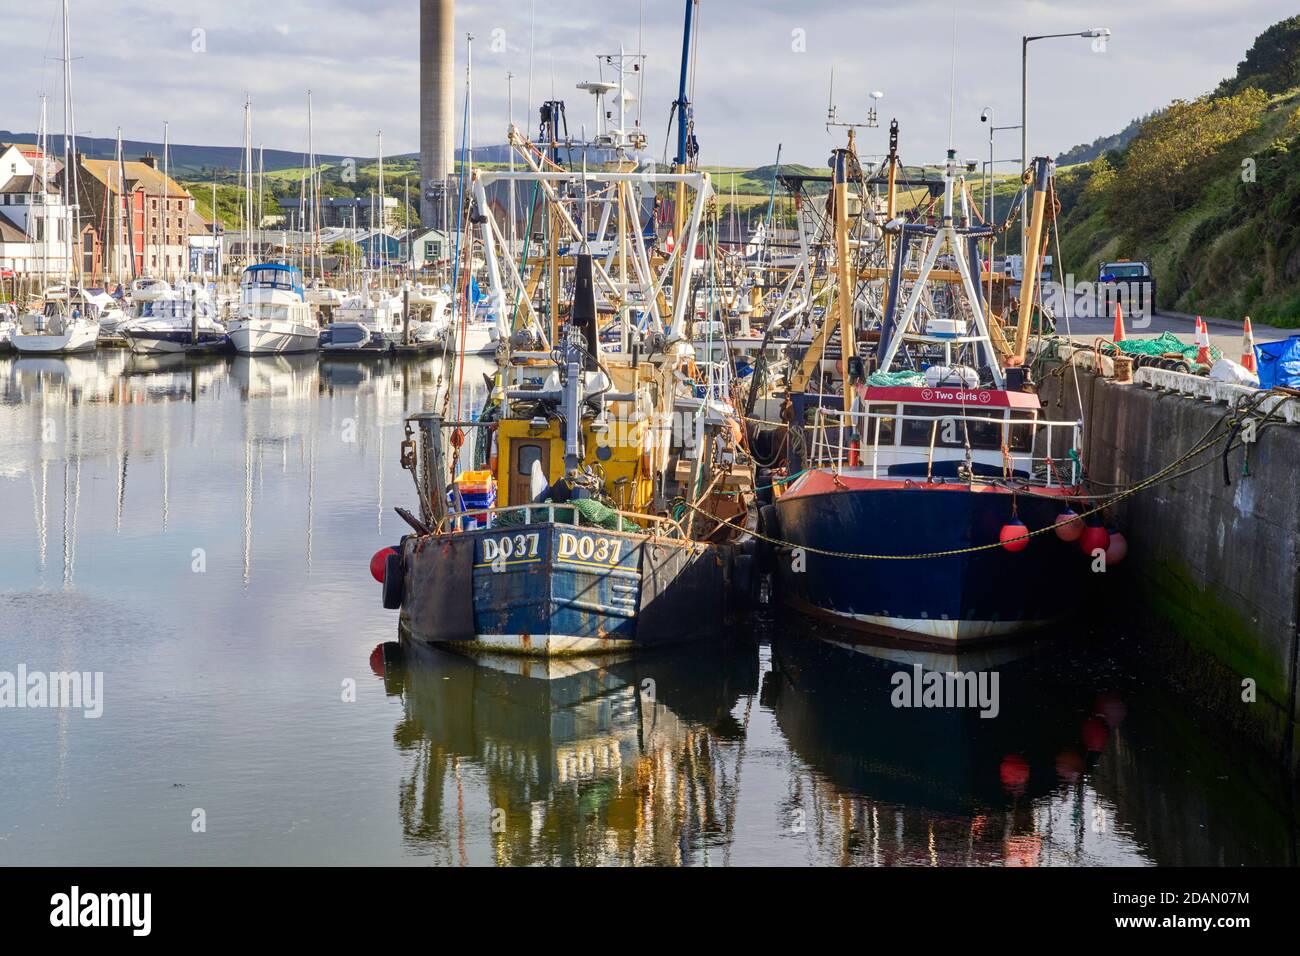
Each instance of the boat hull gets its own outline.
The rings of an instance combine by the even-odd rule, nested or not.
[[[251,321],[231,326],[228,336],[235,350],[241,354],[277,354],[314,351],[318,348],[319,331],[313,327],[285,322],[265,322]]]
[[[61,334],[29,334],[18,332],[12,333],[11,342],[14,349],[21,354],[68,354],[80,352],[93,351],[97,345],[99,331],[97,327],[80,326]]]
[[[403,571],[402,627],[411,638],[425,643],[458,645],[467,649],[546,656],[601,653],[720,637],[728,614],[724,599],[730,571],[730,551],[713,545],[551,522],[526,525],[476,529],[448,535],[410,535],[402,541]]]
[[[323,354],[374,355],[387,355],[393,350],[393,342],[389,337],[380,331],[358,323],[336,323],[325,328],[320,335],[319,346]]]
[[[898,560],[840,557],[817,553],[908,555],[955,551],[994,542],[1012,514],[1011,492],[998,486],[949,483],[921,484],[908,481],[842,479],[838,485],[824,473],[812,473],[800,492],[780,496],[775,505],[777,538],[794,547],[778,547],[774,565],[782,603],[861,631],[917,643],[953,646],[997,640],[1048,626],[1072,612],[1088,575],[1090,558],[1074,543],[1062,542],[1054,533],[1035,536],[1024,551],[1013,553],[999,547],[937,557]],[[1054,525],[1062,508],[1062,496],[1040,488],[1036,494],[1016,494],[1017,513],[1031,531]]]
[[[190,329],[159,330],[135,330],[124,328],[122,334],[134,354],[165,354],[214,351],[224,348],[229,342],[225,332],[200,331],[197,342],[193,341]]]

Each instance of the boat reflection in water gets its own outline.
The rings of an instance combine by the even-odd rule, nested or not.
[[[823,793],[812,805],[841,817],[846,854],[864,853],[871,862],[889,864],[1038,864],[1049,844],[1062,838],[1040,811],[1058,796],[1077,827],[1075,846],[1055,846],[1055,852],[1084,851],[1085,834],[1106,812],[1084,780],[1126,715],[1122,698],[1079,683],[1055,687],[1032,667],[1032,653],[1022,647],[950,654],[792,638],[773,641],[773,669],[764,676],[763,697],[792,749],[812,770]],[[930,675],[967,674],[980,689],[965,706],[925,705],[914,685],[931,686]]]
[[[388,694],[402,696],[405,713],[393,736],[399,749],[413,758],[398,802],[409,851],[445,853],[445,862],[491,862],[504,865],[637,863],[680,864],[730,846],[737,788],[736,743],[745,732],[732,713],[741,696],[755,697],[758,675],[755,648],[700,647],[688,653],[643,653],[633,657],[542,661],[511,657],[467,656],[405,641],[376,647],[371,666],[382,673]],[[487,842],[491,860],[467,859]],[[466,799],[470,787],[487,799]]]

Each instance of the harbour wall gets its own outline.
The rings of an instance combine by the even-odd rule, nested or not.
[[[1112,605],[1094,609],[1100,627],[1114,621],[1142,645],[1139,653],[1180,692],[1194,696],[1213,717],[1273,757],[1295,777],[1300,777],[1300,741],[1297,737],[1297,656],[1300,640],[1300,425],[1282,424],[1258,429],[1257,441],[1224,454],[1225,442],[1186,462],[1169,478],[1118,503],[1113,510],[1130,548],[1125,562],[1106,570],[1115,577],[1103,591]],[[1071,364],[1048,364],[1038,388],[1046,417],[1060,421],[1084,418],[1083,461],[1092,480],[1123,488],[1149,477],[1183,456],[1233,411],[1227,405],[1141,384],[1123,384]]]

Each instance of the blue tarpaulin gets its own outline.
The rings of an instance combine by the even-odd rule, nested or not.
[[[1300,334],[1280,341],[1266,343],[1256,346],[1256,359],[1261,388],[1270,388],[1278,385],[1293,388],[1300,388]]]

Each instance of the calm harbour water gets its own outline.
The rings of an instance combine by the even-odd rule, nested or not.
[[[1297,814],[1280,779],[1178,699],[1141,675],[1136,635],[1060,634],[1025,647],[951,661],[892,651],[852,651],[827,628],[765,610],[724,645],[589,663],[478,662],[449,653],[398,646],[395,613],[382,609],[367,558],[403,533],[393,506],[415,507],[412,484],[397,462],[404,414],[432,402],[440,384],[436,363],[319,363],[315,357],[149,361],[107,350],[95,356],[0,361],[0,671],[103,671],[103,716],[92,720],[71,709],[0,709],[0,860],[5,864],[900,864],[1294,864]],[[999,674],[999,711],[893,708],[891,676],[918,663],[942,669],[990,668]],[[465,381],[482,382],[471,362]]]

